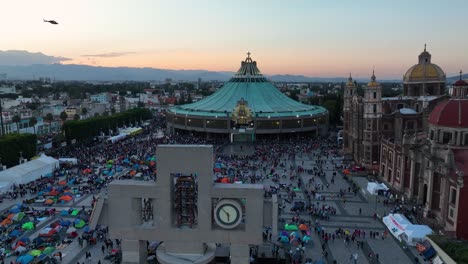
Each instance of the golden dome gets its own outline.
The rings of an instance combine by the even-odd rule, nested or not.
[[[408,70],[404,76],[403,81],[406,82],[424,82],[428,81],[433,82],[445,82],[446,77],[444,72],[438,65],[431,63],[431,55],[426,49],[426,44],[424,50],[418,57],[418,64],[414,65]]]
[[[441,82],[445,81],[445,74],[441,68],[435,64],[429,63],[425,64],[417,64],[412,67],[408,70],[404,76],[404,82],[414,82],[435,81],[441,81]]]

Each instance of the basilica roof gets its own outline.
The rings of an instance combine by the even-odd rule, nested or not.
[[[320,106],[308,105],[300,103],[292,99],[285,95],[263,76],[257,66],[257,63],[250,58],[250,52],[246,60],[241,62],[241,67],[234,76],[217,91],[210,96],[194,103],[171,107],[170,112],[178,114],[206,116],[223,116],[230,115],[236,107],[240,101],[244,102],[255,117],[280,117],[313,115],[327,113],[326,109]]]
[[[468,100],[460,98],[455,100],[455,98],[440,103],[434,108],[429,117],[429,123],[435,125],[445,127],[464,128],[468,128]]]
[[[408,69],[404,76],[403,81],[406,83],[413,83],[434,82],[445,82],[446,76],[442,69],[438,65],[431,63],[431,53],[427,52],[425,47],[423,52],[418,56],[418,64],[415,65]]]

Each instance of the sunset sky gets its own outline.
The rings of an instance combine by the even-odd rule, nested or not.
[[[171,69],[203,69],[221,71],[235,71],[249,50],[264,74],[301,74],[309,76],[326,77],[347,76],[350,71],[355,77],[362,78],[370,75],[374,66],[378,78],[400,78],[408,68],[417,62],[417,57],[426,43],[434,63],[442,67],[449,76],[456,75],[460,69],[468,73],[468,11],[468,1],[394,0],[390,1],[330,0],[279,1],[225,0],[170,0],[165,1],[147,0],[3,0],[1,4],[0,50],[23,50],[72,59],[62,63],[86,64],[98,66],[115,66],[148,67]],[[57,20],[59,26],[41,22],[43,18]]]

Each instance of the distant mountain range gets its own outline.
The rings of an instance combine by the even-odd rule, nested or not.
[[[98,67],[85,65],[61,64],[35,64],[33,65],[24,65],[18,66],[0,65],[0,76],[6,73],[9,80],[28,80],[37,79],[41,77],[46,77],[57,80],[63,81],[67,80],[78,81],[163,81],[166,79],[170,79],[178,81],[197,81],[199,77],[204,81],[228,81],[235,72],[221,72],[202,70],[174,70],[150,68],[114,67]],[[344,77],[329,78],[319,77],[309,77],[301,75],[266,75],[270,80],[276,82],[343,82],[348,79]],[[447,78],[448,83],[458,80],[459,76]],[[383,82],[401,82],[401,80],[380,80]],[[369,79],[356,79],[365,83]],[[468,73],[463,77],[468,79]]]

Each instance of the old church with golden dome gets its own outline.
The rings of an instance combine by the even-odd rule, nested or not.
[[[468,173],[468,115],[468,84],[461,79],[453,84],[453,97],[448,96],[446,84],[446,75],[440,67],[432,62],[431,54],[425,49],[418,57],[418,63],[408,69],[403,78],[403,94],[396,97],[381,97],[382,90],[373,73],[369,83],[364,87],[364,96],[357,95],[357,85],[350,76],[344,90],[344,114],[343,141],[345,154],[351,155],[356,164],[379,173],[380,178],[386,183],[421,206],[418,214],[428,223],[432,223],[448,234],[461,238],[468,239],[468,203],[460,203],[468,198]]]

